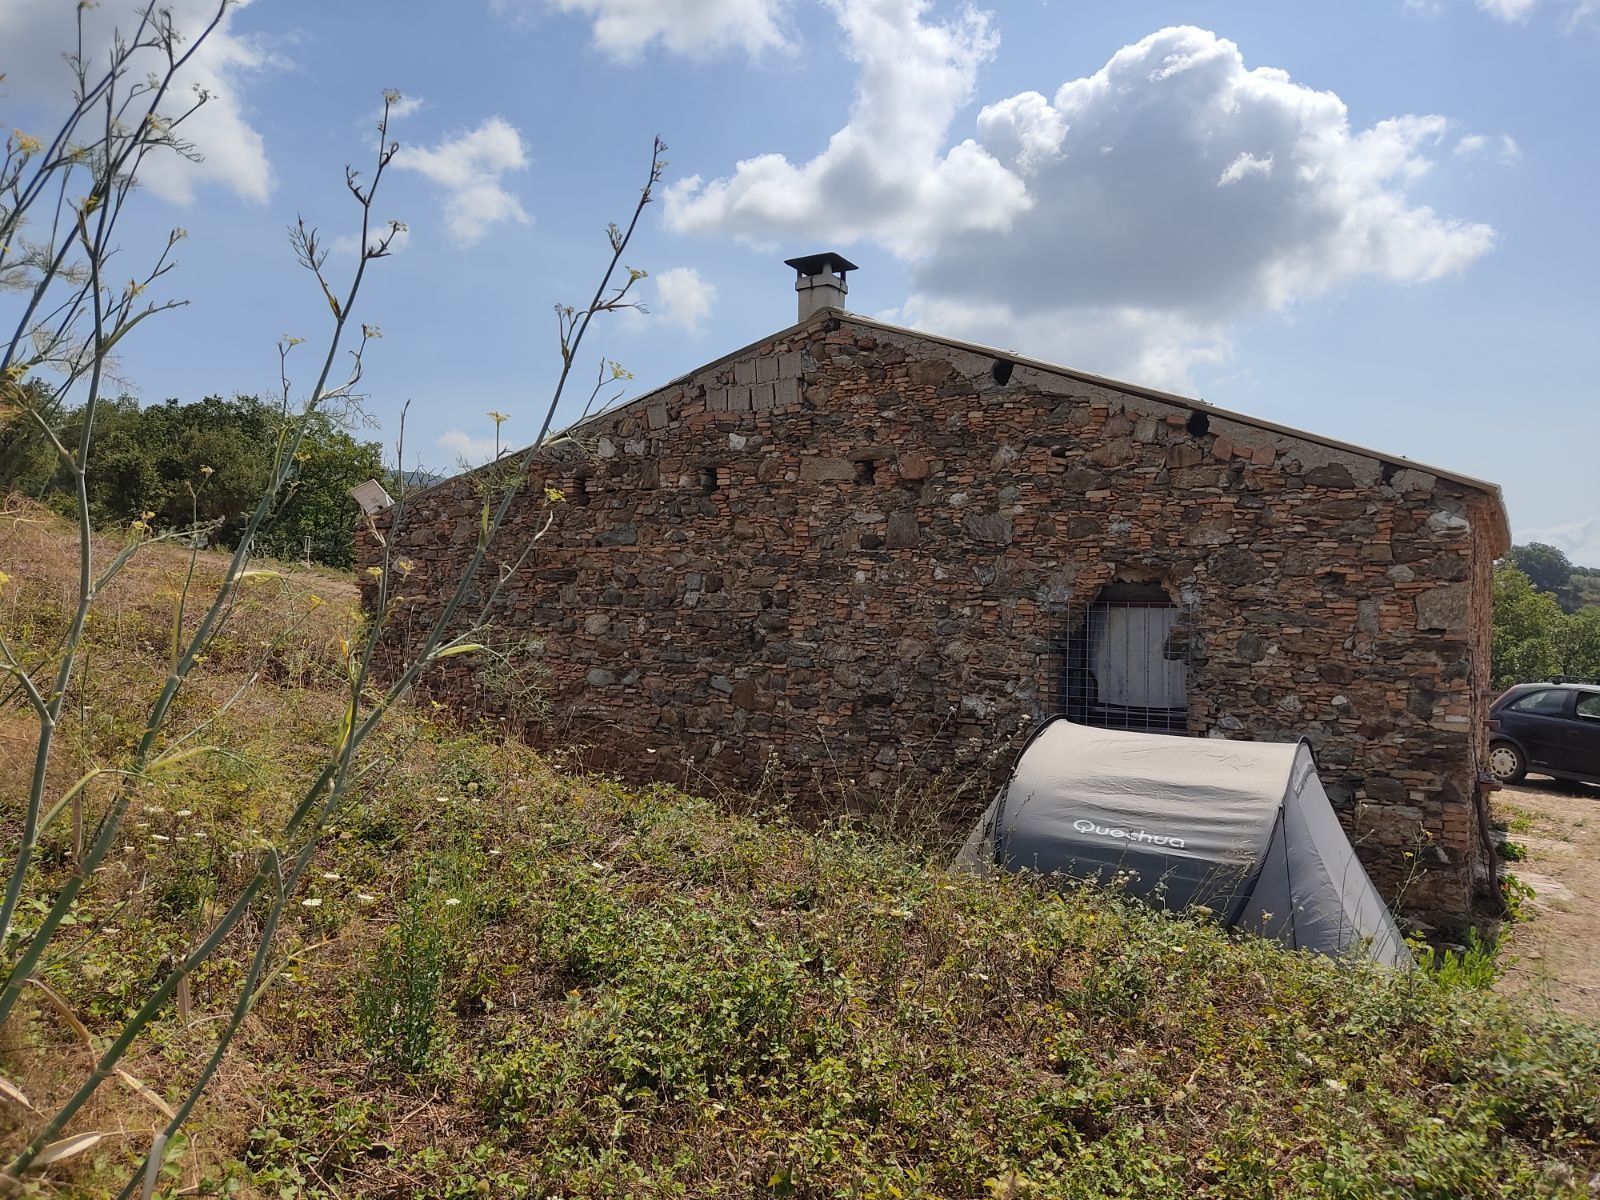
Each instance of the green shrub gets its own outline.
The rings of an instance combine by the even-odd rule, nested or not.
[[[1424,943],[1413,943],[1413,952],[1419,966],[1445,987],[1486,990],[1493,987],[1501,972],[1496,943],[1483,939],[1476,928],[1468,929],[1464,950],[1437,949]]]
[[[321,1089],[296,1082],[269,1092],[261,1119],[247,1137],[243,1165],[251,1183],[260,1189],[273,1184],[282,1197],[337,1197],[342,1193],[335,1186],[352,1166],[380,1147],[379,1130],[370,1101],[360,1096],[330,1096]]]
[[[1514,921],[1526,920],[1530,915],[1531,903],[1535,895],[1534,888],[1507,870],[1501,875],[1500,886],[1508,918]]]
[[[396,924],[380,944],[358,982],[356,990],[356,1023],[363,1045],[376,1061],[413,1074],[425,1070],[435,1041],[444,968],[443,938],[438,913],[440,900],[431,887],[421,882],[412,887],[398,914]]]

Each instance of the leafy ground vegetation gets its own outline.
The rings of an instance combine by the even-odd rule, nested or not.
[[[1295,954],[1152,913],[1105,891],[1048,892],[1018,880],[983,882],[947,872],[942,852],[854,827],[800,828],[776,814],[574,774],[518,745],[411,708],[385,728],[364,781],[301,895],[243,1034],[167,1164],[161,1194],[356,1197],[1472,1197],[1591,1196],[1600,1167],[1600,1037],[1593,1028],[1430,971],[1396,975]],[[24,1100],[43,1110],[81,1082],[94,1044],[148,994],[151,978],[186,948],[219,896],[235,895],[260,833],[280,820],[340,716],[343,649],[357,622],[349,580],[305,573],[263,583],[239,609],[194,682],[205,711],[236,695],[204,735],[216,747],[155,780],[118,853],[86,888],[72,927],[0,1038],[3,1130],[14,1148]],[[26,1185],[41,1196],[114,1194],[211,1044],[207,1034],[243,977],[254,936],[237,929],[72,1127],[106,1136]],[[171,640],[171,589],[188,556],[152,546],[95,627],[68,733],[81,770],[138,736],[122,698],[161,676]],[[60,527],[35,509],[0,515],[0,621],[19,642],[54,637],[75,561]],[[11,823],[27,757],[0,713],[0,786]],[[71,825],[51,830],[45,890],[70,870]],[[44,898],[34,894],[20,909],[19,934]]]

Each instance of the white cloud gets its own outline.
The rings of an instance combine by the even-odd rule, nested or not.
[[[394,159],[395,167],[415,171],[442,188],[446,228],[451,240],[462,247],[477,244],[495,226],[506,222],[527,223],[530,219],[517,198],[503,185],[502,177],[508,172],[527,168],[527,155],[520,132],[502,117],[491,117],[473,130],[443,140],[434,147],[403,147]]]
[[[1456,156],[1466,158],[1487,158],[1503,164],[1514,163],[1521,158],[1521,146],[1508,134],[1502,134],[1497,137],[1475,134],[1469,134],[1457,139],[1453,152]]]
[[[700,333],[716,299],[717,289],[694,268],[676,267],[664,271],[653,277],[656,299],[652,310],[662,323],[680,328],[690,333]]]
[[[1575,565],[1600,568],[1600,516],[1592,516],[1568,522],[1538,528],[1521,530],[1515,534],[1515,541],[1519,544],[1538,542],[1554,545],[1563,550]]]
[[[1194,368],[1224,363],[1233,350],[1225,323],[1198,321],[1160,309],[1136,306],[1085,306],[1066,313],[1052,309],[1020,313],[1004,302],[970,302],[918,292],[898,308],[877,315],[886,321],[961,337],[1002,350],[1052,360],[1162,388],[1181,389],[1189,385]]]
[[[1507,24],[1527,24],[1543,4],[1543,0],[1474,0],[1475,6],[1481,11]],[[1600,16],[1600,0],[1556,0],[1555,7],[1567,10],[1562,24],[1563,31],[1569,34]],[[1427,11],[1438,11],[1438,0],[1428,0]],[[1420,7],[1418,0],[1406,0],[1409,7]]]
[[[872,238],[909,257],[929,238],[966,229],[1002,229],[1029,203],[1020,180],[971,139],[944,150],[948,129],[956,113],[972,98],[979,65],[992,55],[998,43],[985,15],[969,9],[958,19],[944,24],[927,20],[928,0],[828,0],[845,34],[847,52],[859,71],[849,121],[817,156],[798,166],[775,152],[739,162],[732,176],[707,182],[694,175],[667,189],[665,222],[675,231],[730,234],[747,239],[824,237],[831,245]]]
[[[391,129],[395,122],[406,119],[427,106],[426,100],[419,96],[400,94],[387,106]],[[380,101],[363,119],[363,125],[376,126],[384,116],[385,106]]]
[[[1233,323],[1365,278],[1417,284],[1461,270],[1493,247],[1494,230],[1411,202],[1408,191],[1429,170],[1448,123],[1440,116],[1401,116],[1356,130],[1340,97],[1296,83],[1281,69],[1246,66],[1237,45],[1197,27],[1166,28],[1120,50],[1095,74],[1065,82],[1051,98],[1030,90],[988,105],[976,116],[976,137],[946,152],[947,132],[995,41],[982,18],[970,15],[956,25],[929,24],[923,0],[839,0],[836,10],[861,73],[851,119],[819,157],[797,168],[775,154],[741,163],[731,177],[706,186],[692,179],[669,193],[667,219],[675,229],[755,239],[785,236],[834,244],[860,238],[880,243],[909,262],[913,292],[899,309],[902,319],[1108,373],[1180,388],[1195,366],[1225,358]]]
[[[240,5],[232,6],[176,79],[163,110],[173,117],[194,103],[196,88],[210,93],[207,102],[180,126],[178,133],[193,144],[204,160],[194,163],[166,150],[149,156],[141,170],[141,178],[156,194],[174,202],[189,203],[203,184],[218,184],[253,202],[265,202],[275,184],[263,137],[252,125],[241,93],[248,76],[273,62],[259,40],[233,30]],[[5,46],[5,86],[11,97],[41,104],[50,114],[63,113],[74,81],[61,56],[76,44],[76,20],[81,7],[61,0],[5,0],[0,5],[0,45]],[[115,30],[129,37],[136,23],[135,5],[126,2],[81,6],[85,39],[96,66],[103,66]],[[218,9],[214,0],[168,0],[175,27],[191,39],[204,28]],[[136,81],[165,63],[158,51],[146,50],[134,59],[128,78]],[[53,130],[30,131],[48,141]]]
[[[412,115],[424,107],[426,103],[423,98],[416,96],[401,95],[389,104],[389,116],[391,121],[403,119]],[[378,110],[381,118],[382,108]]]
[[[1491,248],[1494,231],[1410,203],[1405,191],[1432,166],[1426,152],[1446,131],[1444,118],[1405,116],[1353,131],[1340,98],[1295,83],[1280,69],[1246,67],[1237,46],[1205,30],[1167,28],[1117,52],[1100,72],[1065,83],[1051,100],[1029,93],[985,107],[977,118],[980,141],[1025,182],[1032,204],[1005,232],[945,236],[913,270],[918,291],[1009,305],[1019,312],[1132,309],[1166,313],[1190,325],[1207,326],[1255,311],[1275,309],[1365,275],[1402,282],[1428,281],[1460,269]]]
[[[1217,186],[1226,186],[1237,182],[1251,175],[1270,175],[1274,164],[1273,156],[1269,154],[1264,158],[1257,158],[1247,151],[1241,151],[1237,158],[1224,170],[1217,180]]]
[[[493,436],[483,437],[471,435],[459,429],[450,429],[436,438],[436,447],[451,457],[451,463],[473,465],[489,461],[494,458],[496,451],[496,442]],[[504,449],[507,444],[502,440],[499,448]]]
[[[388,250],[390,254],[397,254],[402,252],[408,247],[411,235],[408,227],[401,225],[391,233],[387,221],[377,226],[368,234],[367,245],[375,248],[385,237],[389,237]],[[330,244],[334,253],[345,256],[354,255],[360,240],[358,234],[343,234],[334,238]]]
[[[1540,0],[1476,0],[1477,8],[1505,22],[1523,22],[1527,20],[1538,5]]]
[[[782,18],[788,0],[548,0],[549,6],[561,12],[578,14],[592,19],[593,40],[597,49],[622,62],[635,59],[654,42],[672,52],[697,59],[734,48],[755,54],[787,45]],[[527,9],[533,0],[493,0],[494,9],[515,13]]]

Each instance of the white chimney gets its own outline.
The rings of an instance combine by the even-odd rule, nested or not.
[[[804,321],[821,309],[832,308],[841,309],[848,290],[845,276],[848,271],[858,269],[855,264],[836,252],[827,252],[786,260],[785,265],[795,268],[797,275],[795,287],[798,294],[798,321]]]

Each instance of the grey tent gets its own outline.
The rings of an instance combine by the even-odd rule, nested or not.
[[[1109,882],[1120,874],[1123,888],[1171,910],[1204,905],[1226,925],[1276,939],[1289,947],[1336,955],[1360,955],[1391,966],[1410,966],[1412,957],[1383,900],[1366,875],[1325,794],[1308,744],[1244,742],[1090,728],[1056,717],[1038,730],[1023,751],[1007,784],[974,829],[958,861],[972,869],[1025,869]]]

